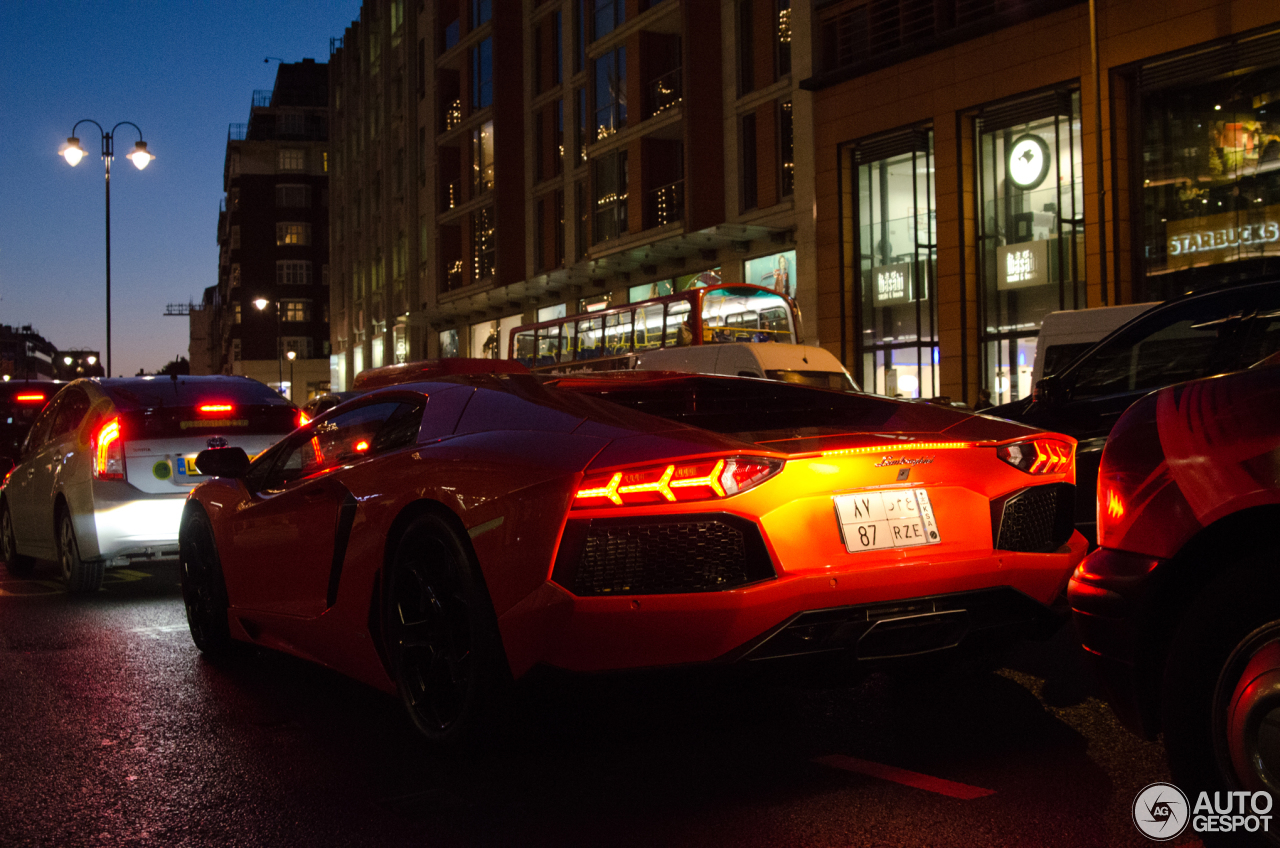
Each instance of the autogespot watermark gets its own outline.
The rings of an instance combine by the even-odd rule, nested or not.
[[[1200,791],[1193,806],[1180,788],[1168,783],[1152,783],[1139,792],[1133,803],[1132,814],[1134,823],[1143,834],[1154,841],[1167,841],[1179,837],[1189,825],[1195,833],[1269,832],[1272,816],[1273,798],[1268,792],[1230,791],[1210,792]]]

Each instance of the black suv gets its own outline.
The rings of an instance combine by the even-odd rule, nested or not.
[[[1280,350],[1280,279],[1246,284],[1183,296],[1154,307],[1111,333],[1059,372],[1039,380],[1032,397],[985,410],[987,414],[1074,436],[1078,441],[1076,527],[1096,545],[1096,480],[1102,448],[1117,419],[1135,401],[1150,392],[1172,384],[1245,368]]]

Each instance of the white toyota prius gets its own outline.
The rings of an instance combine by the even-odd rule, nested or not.
[[[93,593],[101,587],[104,569],[139,561],[177,558],[180,517],[187,492],[202,479],[193,461],[205,448],[236,446],[255,456],[299,426],[301,413],[293,404],[259,381],[237,376],[158,376],[152,377],[79,379],[63,387],[33,423],[18,461],[0,485],[0,550],[11,575],[30,575],[37,559],[58,561],[68,592]]]

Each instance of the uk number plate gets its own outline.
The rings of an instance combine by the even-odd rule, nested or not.
[[[926,489],[895,489],[891,490],[875,490],[835,496],[835,506],[842,535],[847,551],[856,552],[936,544],[941,541],[933,510]]]

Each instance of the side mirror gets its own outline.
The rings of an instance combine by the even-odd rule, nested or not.
[[[210,476],[237,479],[243,477],[250,467],[250,461],[245,451],[238,447],[204,449],[195,458],[195,465],[200,472]]]
[[[1065,389],[1058,375],[1049,375],[1037,381],[1033,389],[1032,398],[1033,402],[1052,405],[1062,402],[1065,398]]]

